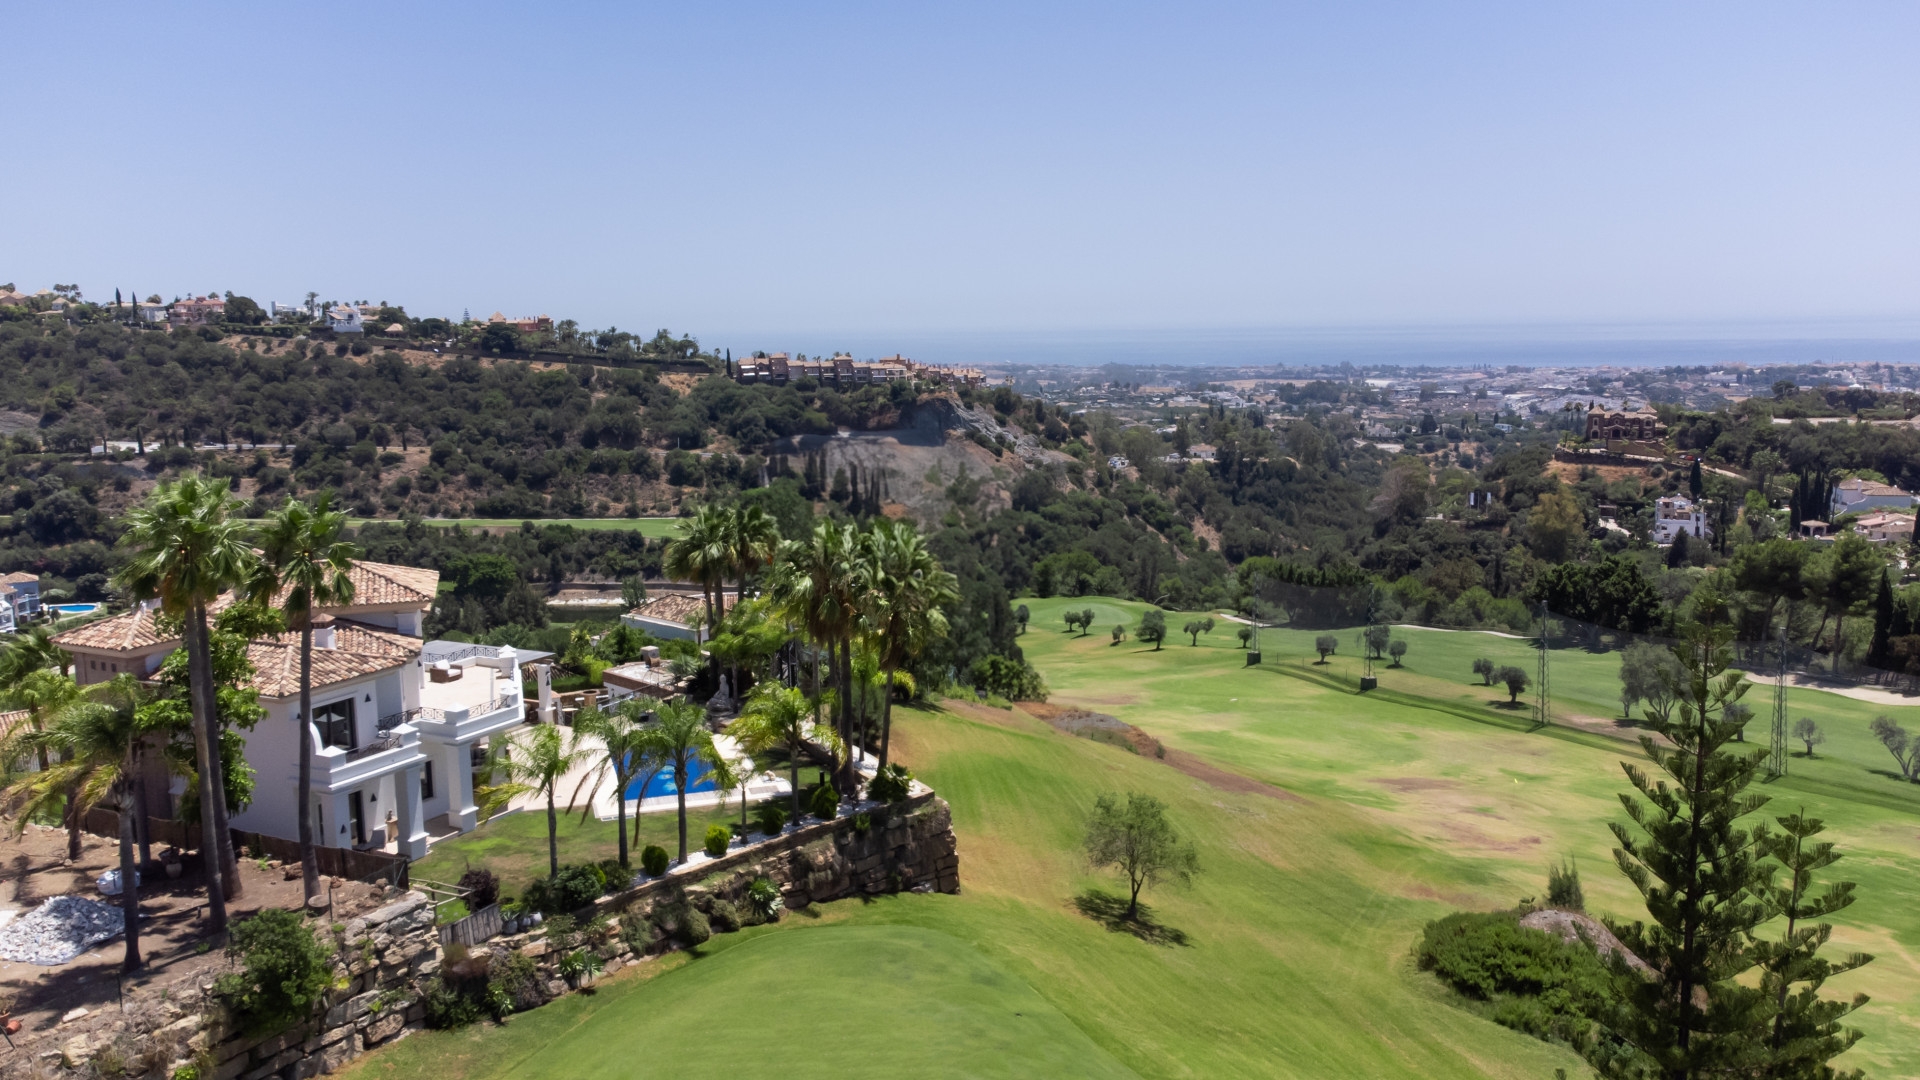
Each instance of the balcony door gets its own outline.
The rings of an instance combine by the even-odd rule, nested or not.
[[[354,701],[350,698],[345,700],[317,706],[313,710],[314,727],[318,733],[321,747],[337,747],[349,752],[357,748],[354,719]]]

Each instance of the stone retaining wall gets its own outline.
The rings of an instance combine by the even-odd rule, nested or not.
[[[58,1070],[86,1070],[163,1080],[185,1065],[199,1068],[199,1080],[307,1080],[425,1025],[421,994],[443,964],[433,907],[424,895],[393,890],[394,902],[338,928],[315,927],[337,946],[339,983],[323,1014],[265,1038],[238,1033],[213,995],[210,975],[129,997],[120,1009],[74,1017],[52,1033],[54,1045],[37,1045],[0,1064],[0,1078],[27,1078]],[[608,972],[678,947],[677,913],[692,908],[711,913],[715,901],[741,902],[754,880],[764,876],[779,886],[787,909],[853,896],[905,891],[958,893],[958,852],[947,803],[922,787],[916,796],[892,806],[867,805],[834,820],[805,826],[602,899],[578,914],[581,922],[605,915],[605,929],[593,946]],[[498,939],[472,950],[462,967],[484,971],[491,955],[518,952],[534,961],[537,987],[523,1007],[535,1007],[574,989],[558,976],[556,956],[539,929]]]

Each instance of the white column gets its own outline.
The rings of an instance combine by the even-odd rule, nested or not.
[[[421,766],[406,768],[396,779],[398,789],[395,794],[398,835],[397,851],[411,859],[422,859],[427,853],[427,834],[424,828],[424,810],[421,794]]]
[[[327,803],[325,835],[319,838],[323,846],[351,848],[355,840],[352,829],[348,792],[342,791],[321,796]]]
[[[558,722],[558,711],[551,685],[552,664],[548,662],[534,665],[538,695],[538,715],[542,723],[554,724]]]
[[[477,807],[474,802],[473,773],[471,762],[471,743],[449,744],[448,813],[449,824],[462,833],[478,827]]]

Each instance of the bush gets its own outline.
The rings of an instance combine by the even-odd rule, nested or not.
[[[899,802],[907,798],[910,791],[911,772],[897,763],[889,763],[886,767],[878,772],[868,786],[868,794],[870,798],[889,803]]]
[[[738,908],[727,900],[714,900],[711,906],[710,919],[713,931],[727,933],[736,931],[742,927],[741,915]]]
[[[597,866],[603,876],[605,893],[614,894],[623,891],[630,886],[633,875],[630,869],[621,866],[617,858],[609,858],[600,861]]]
[[[233,927],[227,949],[227,955],[242,958],[243,971],[221,977],[216,984],[216,994],[226,1001],[244,1027],[254,1032],[277,1029],[311,1014],[332,982],[331,954],[315,937],[298,913],[270,908]]]
[[[1584,911],[1584,897],[1577,866],[1569,860],[1557,865],[1549,866],[1547,895],[1549,906],[1576,911]]]
[[[1589,1042],[1593,1022],[1612,1006],[1611,973],[1590,946],[1520,926],[1516,911],[1488,913],[1457,913],[1428,924],[1417,955],[1420,969],[1434,972],[1461,994],[1492,1005],[1490,1015],[1496,1022],[1540,1037],[1568,1039],[1578,1046]]]
[[[746,902],[757,918],[762,921],[776,921],[783,904],[780,890],[769,878],[759,877],[749,887],[746,894]]]
[[[838,816],[839,795],[830,782],[816,786],[809,799],[808,807],[810,814],[822,820],[831,820]]]
[[[642,850],[641,861],[643,870],[649,877],[659,877],[666,872],[669,861],[668,853],[664,848],[658,845],[648,845]]]
[[[455,990],[439,978],[428,981],[422,1000],[426,1025],[430,1028],[443,1030],[464,1027],[481,1019],[487,1013],[483,1005],[474,995]]]
[[[787,819],[787,809],[775,802],[768,802],[762,804],[756,811],[757,823],[761,832],[770,835],[777,835],[783,829]]]
[[[715,858],[719,858],[725,855],[732,838],[731,830],[722,825],[713,825],[708,828],[705,839],[704,849],[708,856]]]
[[[605,891],[606,879],[599,867],[591,864],[564,866],[556,877],[549,879],[537,879],[525,889],[524,901],[530,908],[548,915],[568,914],[589,905]]]
[[[1044,702],[1048,695],[1042,678],[1029,662],[1012,660],[998,655],[988,655],[975,660],[968,670],[969,681],[977,691],[1011,700]]]
[[[479,911],[497,902],[500,894],[500,883],[498,878],[492,871],[479,867],[466,869],[458,881],[458,887],[467,891],[466,902],[470,910]]]
[[[681,937],[689,946],[697,946],[706,942],[712,935],[711,922],[707,915],[696,908],[689,906],[681,925]]]

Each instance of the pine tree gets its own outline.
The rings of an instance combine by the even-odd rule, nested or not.
[[[1675,536],[1669,550],[1666,562],[1669,568],[1677,568],[1687,566],[1689,559],[1689,533],[1680,530]]]
[[[1662,776],[1623,761],[1623,769],[1640,796],[1620,795],[1632,825],[1613,823],[1616,863],[1642,894],[1653,925],[1637,923],[1620,936],[1627,947],[1653,967],[1658,977],[1649,979],[1619,964],[1615,977],[1621,1008],[1615,1032],[1654,1061],[1661,1076],[1679,1079],[1751,1068],[1763,1051],[1767,1004],[1759,990],[1735,981],[1756,962],[1745,945],[1751,932],[1771,915],[1767,907],[1751,897],[1770,877],[1761,862],[1767,833],[1764,825],[1742,826],[1739,822],[1765,805],[1767,796],[1745,793],[1767,752],[1737,753],[1726,748],[1740,728],[1724,714],[1748,689],[1742,672],[1732,670],[1731,631],[1719,622],[1689,627],[1683,642],[1672,648],[1682,671],[1667,677],[1679,714],[1672,721],[1651,723],[1657,736],[1641,736],[1642,750]]]
[[[1832,928],[1828,923],[1804,924],[1842,910],[1853,902],[1854,882],[1832,882],[1817,896],[1812,895],[1814,871],[1828,867],[1840,858],[1831,842],[1807,843],[1823,830],[1823,821],[1806,817],[1802,812],[1777,819],[1783,831],[1766,839],[1764,848],[1787,871],[1788,881],[1765,890],[1773,911],[1786,919],[1779,941],[1756,941],[1751,949],[1762,971],[1761,990],[1774,1012],[1766,1042],[1767,1066],[1753,1075],[1784,1078],[1859,1078],[1860,1072],[1835,1073],[1826,1064],[1862,1038],[1862,1032],[1841,1026],[1839,1021],[1867,1002],[1867,995],[1857,994],[1849,1001],[1820,999],[1819,990],[1826,979],[1870,963],[1872,956],[1855,953],[1837,964],[1816,955],[1829,940]]]

